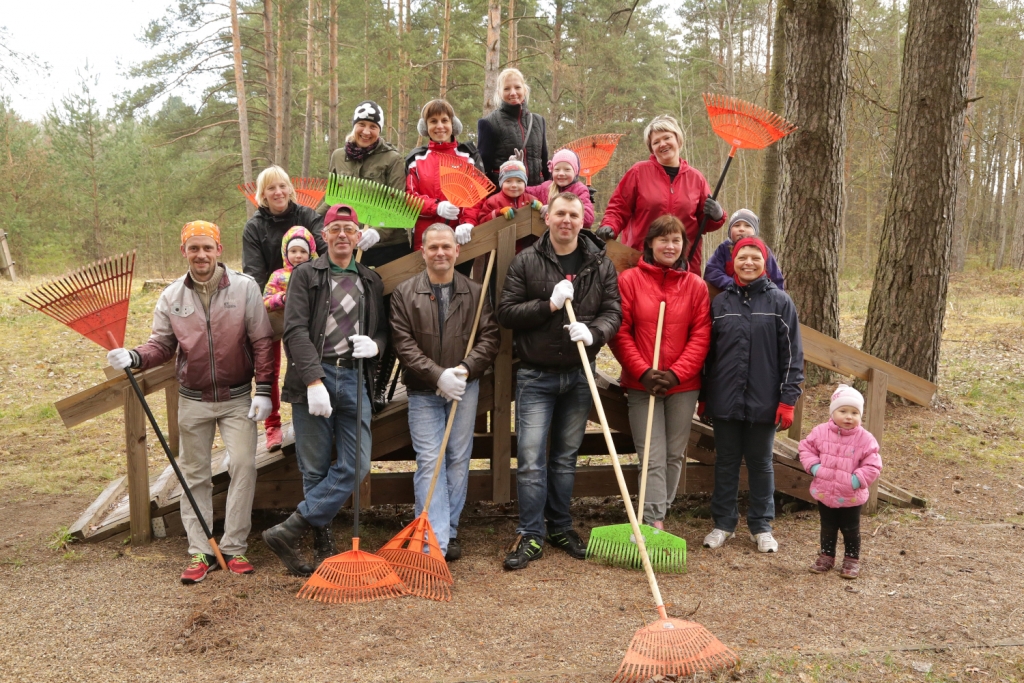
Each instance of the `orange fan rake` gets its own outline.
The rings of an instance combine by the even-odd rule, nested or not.
[[[296,203],[311,208],[316,209],[323,201],[327,183],[327,179],[317,178],[291,178],[291,182],[296,193]],[[256,192],[256,182],[251,182],[236,186],[245,195],[249,202],[258,207],[258,203],[255,196]]]
[[[597,134],[578,139],[570,142],[560,149],[572,150],[579,157],[580,165],[579,175],[585,179],[586,185],[590,186],[592,177],[607,166],[623,134]]]
[[[388,561],[413,595],[440,601],[451,601],[450,587],[454,582],[438,543],[429,518],[428,513],[456,414],[459,404],[457,399],[451,408],[427,495],[424,501],[422,513],[401,531],[379,551],[378,555]],[[481,294],[466,351],[467,357],[472,350],[495,259],[496,251],[491,251],[484,277]],[[429,552],[424,554],[424,545]],[[448,524],[448,520],[442,520],[443,524]]]
[[[714,132],[732,147],[712,196],[716,200],[737,149],[762,149],[767,147],[796,130],[796,126],[776,114],[751,103],[736,98],[718,94],[704,93],[702,97]],[[698,235],[691,248],[688,260],[692,259],[703,235],[707,216],[703,215],[699,226]]]
[[[441,190],[447,200],[460,208],[468,208],[476,205],[495,192],[496,187],[469,159],[454,155],[441,153],[437,155],[439,162]]]

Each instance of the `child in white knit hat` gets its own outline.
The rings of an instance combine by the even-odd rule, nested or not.
[[[869,488],[879,475],[882,467],[877,440],[861,425],[865,399],[858,390],[841,383],[831,397],[829,421],[815,427],[799,445],[800,462],[814,478],[810,486],[811,495],[817,500],[821,521],[820,554],[810,569],[816,573],[826,573],[834,567],[838,532],[842,530],[844,545],[844,558],[840,574],[844,579],[856,579],[860,570],[860,515],[862,507],[869,497]]]

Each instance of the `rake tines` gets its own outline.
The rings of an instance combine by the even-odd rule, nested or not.
[[[20,301],[68,326],[108,350],[114,349],[108,337],[108,332],[119,347],[123,342],[125,333],[135,256],[135,250],[123,254],[106,258],[83,267],[60,279],[33,290]]]
[[[360,222],[371,227],[403,228],[408,229],[414,227],[424,204],[423,199],[385,185],[366,179],[338,175],[332,173],[326,181],[324,200],[328,205],[343,204],[351,206],[359,216]]]
[[[712,127],[715,133],[734,148],[763,149],[794,131],[797,127],[775,113],[743,100],[719,94],[704,93],[703,98]]]
[[[321,178],[292,178],[291,182],[296,194],[296,203],[312,208],[317,208],[323,200],[327,181]],[[259,206],[255,196],[257,185],[255,181],[236,186],[254,206]]]
[[[583,176],[587,185],[591,185],[591,178],[607,166],[623,134],[597,134],[578,139],[568,143],[560,149],[568,149],[575,152],[580,162],[579,176]]]
[[[458,207],[464,208],[473,207],[495,192],[496,188],[489,178],[472,164],[468,159],[454,155],[439,153],[438,157],[441,189],[447,200]]]
[[[653,531],[659,531],[643,525],[640,531],[645,534],[645,540],[651,566],[654,571],[660,573],[686,573],[687,550],[683,539],[678,539],[670,534],[646,535]],[[587,544],[587,559],[593,559],[609,565],[630,569],[643,569],[641,554],[635,541],[625,541],[614,537],[594,536],[599,528],[594,528]],[[659,547],[657,539],[662,535],[672,538],[665,541],[672,542],[671,546]]]
[[[639,683],[665,676],[690,676],[698,672],[710,672],[735,666],[738,660],[736,654],[698,623],[664,617],[640,628],[635,634],[623,661],[612,681],[617,682]]]
[[[344,603],[363,602],[400,597],[410,592],[387,562],[374,554],[359,550],[359,538],[353,538],[353,549],[326,559],[321,564],[298,592],[297,597],[328,603]]]
[[[454,582],[429,521],[426,509],[383,547],[376,555],[389,563],[413,595],[439,601],[451,601],[450,587]],[[425,546],[429,550],[429,554],[423,552]]]

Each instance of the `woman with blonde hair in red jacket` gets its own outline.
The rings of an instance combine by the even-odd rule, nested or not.
[[[688,271],[685,265],[687,246],[683,223],[673,215],[658,217],[648,228],[644,241],[644,254],[637,266],[623,272],[619,279],[623,323],[609,344],[622,368],[620,384],[627,394],[630,422],[638,454],[642,461],[650,395],[656,396],[648,467],[647,496],[643,512],[644,522],[660,529],[676,494],[701,383],[701,372],[710,343],[711,329],[710,306],[707,288],[699,276]],[[654,369],[654,351],[661,301],[666,305],[658,369]]]

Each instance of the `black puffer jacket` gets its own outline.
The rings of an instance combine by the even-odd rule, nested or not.
[[[290,202],[288,208],[284,213],[275,216],[265,207],[260,207],[245,225],[243,236],[243,272],[255,279],[262,293],[273,271],[283,267],[282,250],[282,240],[285,234],[291,227],[302,226],[309,230],[314,236],[319,254],[326,254],[326,245],[321,235],[323,218],[310,208]]]
[[[500,107],[478,121],[478,138],[477,142],[485,173],[498,186],[499,167],[510,158],[516,149],[525,150],[524,162],[528,171],[528,185],[538,185],[552,177],[548,166],[548,150],[546,142],[546,122],[542,116],[531,113],[526,105],[518,105],[514,106],[503,103]],[[526,135],[532,117],[533,123],[528,139]]]
[[[538,241],[518,254],[510,265],[497,310],[499,324],[514,331],[515,353],[525,365],[551,371],[567,371],[581,366],[579,352],[564,326],[570,323],[566,309],[550,312],[549,300],[555,285],[566,278],[550,242],[549,232],[545,232]],[[616,267],[606,255],[603,241],[584,229],[578,234],[585,251],[583,262],[573,282],[574,296],[572,303],[578,321],[587,323],[595,342],[586,349],[592,362],[601,348],[615,335],[621,324],[622,315]]]
[[[702,400],[706,400],[706,412],[714,419],[734,420],[752,423],[774,423],[779,404],[795,405],[801,393],[800,383],[804,380],[802,347],[797,311],[790,297],[767,278],[763,277],[744,288],[734,284],[715,298],[712,304],[712,332],[710,349],[705,362],[701,394]]]

